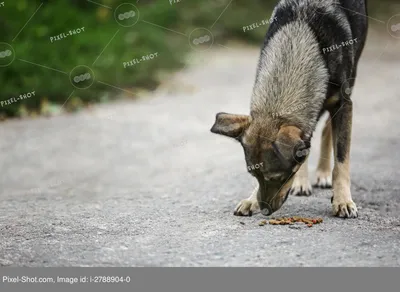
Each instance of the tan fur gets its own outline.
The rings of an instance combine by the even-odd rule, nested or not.
[[[324,108],[327,109],[331,108],[336,105],[339,101],[340,100],[338,96],[336,95],[335,95],[331,97],[326,100],[325,100],[324,104]]]
[[[250,125],[251,121],[251,117],[247,115],[240,115],[224,113],[218,113],[216,117],[216,121],[211,129],[211,132],[235,138],[241,137],[245,129]]]
[[[331,159],[332,151],[332,127],[329,118],[325,124],[322,134],[320,149],[320,155],[316,173],[317,180],[315,185],[319,187],[326,188],[331,187],[332,185]]]
[[[312,189],[311,185],[309,181],[308,168],[308,157],[300,167],[295,176],[291,189],[290,195],[301,196],[310,196],[312,191]]]
[[[281,127],[278,133],[278,138],[277,142],[287,143],[288,144],[292,144],[297,141],[301,139],[302,133],[301,129],[297,127],[293,126],[285,126]]]
[[[242,200],[236,207],[234,213],[234,215],[243,216],[250,216],[255,212],[259,211],[259,205],[257,199],[257,194],[260,186],[256,186],[249,198]]]
[[[351,139],[352,117],[352,108],[345,107],[340,110],[347,111],[348,117],[346,127],[347,127],[346,131],[349,137],[347,139],[345,160],[341,163],[336,159],[337,147],[337,143],[343,133],[341,133],[334,129],[332,133],[335,156],[335,163],[333,171],[333,193],[332,208],[333,214],[339,217],[348,218],[354,218],[358,216],[358,211],[356,206],[352,199],[350,188],[351,183],[350,178],[350,156],[349,158],[350,150]]]
[[[254,120],[245,132],[242,139],[242,143],[248,146],[253,147],[258,147],[262,150],[266,150],[271,149],[271,144],[276,138],[278,130],[270,126],[270,124],[263,125],[256,120]]]
[[[277,137],[276,141],[276,145],[279,150],[279,151],[284,157],[288,161],[296,159],[294,156],[296,149],[296,147],[302,143],[302,131],[300,128],[293,126],[282,126],[279,131]]]
[[[258,172],[249,171],[259,180],[260,186],[257,190],[257,198],[258,204],[255,204],[254,198],[254,194],[249,198],[241,201],[235,209],[234,215],[250,215],[255,210],[260,208],[266,212],[273,212],[280,208],[284,201],[293,181],[292,164],[295,163],[294,150],[301,140],[302,131],[298,127],[286,125],[278,127],[276,122],[265,123],[265,119],[257,118],[257,115],[242,134],[241,141],[245,151],[245,156],[248,167],[253,165],[260,164],[262,165]]]
[[[280,209],[283,204],[292,185],[294,180],[294,175],[292,175],[286,180],[280,188],[280,189],[276,191],[273,195],[267,198],[262,197],[262,192],[258,192],[257,195],[257,200],[259,204],[259,206],[264,206],[262,207],[261,208],[261,213],[266,216],[272,215],[271,214],[271,210],[274,212]]]

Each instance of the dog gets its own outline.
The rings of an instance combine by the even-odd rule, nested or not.
[[[280,209],[290,195],[311,196],[312,188],[308,178],[307,160],[310,150],[312,136],[318,122],[326,111],[330,116],[325,125],[322,133],[321,152],[317,169],[316,187],[327,188],[333,187],[332,210],[334,215],[343,218],[356,218],[358,214],[357,207],[352,198],[350,188],[350,151],[353,107],[351,97],[351,93],[357,73],[357,65],[365,44],[368,29],[367,4],[365,0],[281,0],[275,8],[271,17],[274,21],[270,24],[261,50],[251,99],[249,115],[240,115],[221,112],[217,114],[210,132],[234,138],[243,146],[248,171],[258,180],[258,185],[249,198],[243,200],[235,207],[234,216],[251,216],[256,210],[267,216]],[[334,167],[331,171],[331,158],[332,148],[334,153]]]

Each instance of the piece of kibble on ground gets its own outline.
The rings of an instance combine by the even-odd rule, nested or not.
[[[267,221],[266,220],[262,220],[264,221],[259,222],[259,226],[262,226],[266,225]]]
[[[323,218],[308,218],[296,216],[291,217],[273,218],[269,219],[269,224],[272,225],[286,225],[303,224],[308,225],[306,226],[311,227],[315,224],[319,224],[323,222]],[[261,222],[260,222],[260,226],[263,226],[267,223],[264,219],[264,221],[261,221],[266,223],[261,224]]]

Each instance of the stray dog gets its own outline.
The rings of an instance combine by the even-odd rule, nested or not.
[[[308,179],[307,161],[313,133],[320,118],[325,112],[329,112],[330,118],[326,123],[322,134],[321,153],[317,169],[317,187],[328,188],[333,186],[332,209],[335,216],[346,218],[357,218],[358,212],[350,191],[350,152],[353,106],[350,98],[357,71],[357,65],[365,44],[368,27],[366,0],[281,0],[274,9],[272,17],[273,21],[270,25],[261,51],[251,100],[250,115],[237,115],[225,113],[218,113],[211,132],[233,138],[240,142],[243,147],[248,170],[257,180],[259,184],[250,197],[237,204],[234,214],[240,216],[251,216],[254,211],[260,210],[262,214],[267,216],[278,210],[287,199],[289,194],[310,196],[312,189]],[[330,164],[332,147],[334,151],[334,167],[332,173]]]

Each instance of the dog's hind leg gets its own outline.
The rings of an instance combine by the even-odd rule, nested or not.
[[[253,212],[259,211],[259,204],[257,198],[257,194],[259,189],[258,185],[254,190],[249,198],[247,199],[242,200],[236,207],[234,213],[234,215],[239,216],[252,216]]]
[[[322,134],[320,150],[320,155],[316,173],[316,180],[315,187],[326,188],[332,188],[332,174],[331,165],[332,143],[332,128],[331,123],[329,118],[325,124]]]
[[[333,187],[332,208],[334,215],[344,218],[356,218],[358,214],[357,208],[352,199],[350,188],[350,146],[351,142],[352,120],[353,105],[350,99],[350,93],[346,96],[342,96],[343,99],[339,105],[335,109],[331,111],[332,123],[332,132],[335,163],[334,162],[333,177]]]
[[[312,188],[311,185],[309,181],[308,172],[308,156],[295,175],[293,183],[289,192],[290,195],[303,196],[310,196],[312,192]]]

